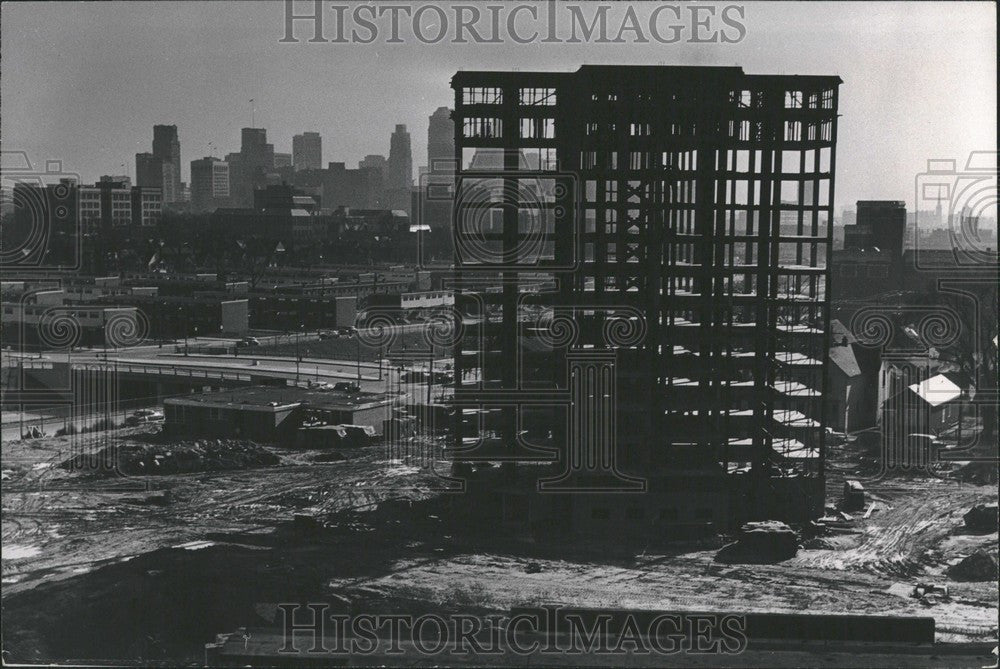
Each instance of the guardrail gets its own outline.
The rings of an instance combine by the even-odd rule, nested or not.
[[[115,363],[107,362],[73,362],[73,369],[96,369],[113,371],[117,373],[126,373],[189,378],[231,380],[251,382],[253,375],[219,370],[182,368],[119,362]],[[55,363],[44,361],[38,361],[30,362],[26,361],[22,363],[22,369],[53,369]],[[271,371],[271,375],[284,376],[282,372]]]

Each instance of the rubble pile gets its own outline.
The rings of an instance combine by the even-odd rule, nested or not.
[[[997,531],[1000,520],[1000,511],[998,511],[998,505],[990,505],[978,504],[968,511],[963,517],[965,526],[969,531],[979,533],[989,533]]]
[[[281,458],[253,442],[229,439],[205,439],[179,442],[168,444],[125,442],[116,443],[89,454],[80,454],[61,463],[60,468],[104,475],[164,475],[193,472],[235,470],[277,465]]]
[[[1000,569],[998,569],[998,557],[983,547],[949,568],[948,575],[955,580],[968,582],[995,581],[1000,577]]]
[[[783,561],[795,556],[799,547],[799,538],[796,532],[783,522],[777,521],[760,521],[747,523],[742,526],[738,540],[723,547],[716,555],[716,560],[722,562],[767,563]]]

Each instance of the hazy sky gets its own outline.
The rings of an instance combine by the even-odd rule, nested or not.
[[[188,177],[190,159],[239,150],[240,127],[251,125],[250,98],[256,99],[256,126],[265,127],[276,151],[291,152],[291,135],[310,129],[323,135],[324,163],[338,160],[353,166],[368,153],[387,154],[393,125],[405,122],[412,134],[415,169],[425,162],[427,118],[438,106],[451,105],[450,77],[458,69],[574,70],[582,63],[741,65],[749,73],[838,75],[842,78],[836,200],[838,209],[859,199],[913,199],[914,177],[932,157],[964,160],[971,150],[996,148],[996,20],[994,3],[797,3],[744,3],[746,38],[735,44],[514,44],[421,44],[404,33],[405,43],[387,43],[385,33],[371,44],[308,44],[311,27],[297,24],[298,44],[282,44],[285,5],[281,2],[2,3],[2,138],[4,151],[25,151],[36,165],[55,159],[87,182],[107,173],[134,173],[134,153],[150,150],[154,123],[179,126],[184,180]],[[625,3],[615,3],[608,20],[614,34],[623,17]],[[328,12],[323,32],[335,37],[335,15]],[[635,10],[644,17],[657,3],[638,3]],[[312,11],[311,3],[298,3],[296,12]]]

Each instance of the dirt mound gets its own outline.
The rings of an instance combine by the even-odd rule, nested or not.
[[[972,532],[983,533],[988,533],[997,531],[1000,520],[1000,510],[998,510],[998,505],[990,505],[978,504],[968,511],[963,517],[966,528]]]
[[[716,561],[723,562],[764,563],[779,562],[796,556],[799,545],[799,537],[787,524],[777,521],[748,522],[742,527],[737,541],[723,547],[716,555]]]
[[[125,442],[117,443],[90,454],[81,454],[59,464],[64,469],[88,472],[104,475],[163,475],[207,471],[235,470],[277,465],[281,458],[252,442],[238,440],[216,439],[190,441],[168,444]]]
[[[964,465],[954,472],[954,477],[962,481],[986,485],[998,482],[998,473],[995,462],[985,461],[973,461]]]
[[[962,560],[948,569],[948,575],[955,580],[972,582],[985,581],[995,581],[1000,575],[997,556],[984,549],[980,549]]]

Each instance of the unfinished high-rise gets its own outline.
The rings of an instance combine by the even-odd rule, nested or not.
[[[830,76],[750,75],[735,67],[585,66],[573,73],[460,71],[452,78],[457,176],[454,219],[455,289],[471,314],[455,347],[456,471],[468,477],[485,460],[504,462],[504,517],[571,518],[579,525],[669,527],[768,517],[808,517],[822,514],[825,422],[823,408],[829,316],[828,295],[839,77]],[[520,496],[517,480],[533,481]],[[528,465],[548,461],[550,471]]]

